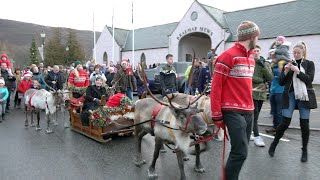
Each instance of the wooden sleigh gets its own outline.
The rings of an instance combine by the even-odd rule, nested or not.
[[[89,126],[83,126],[81,120],[81,118],[82,104],[73,104],[71,103],[70,113],[71,121],[70,126],[73,131],[77,132],[95,140],[99,142],[104,143],[108,142],[112,140],[111,137],[115,135],[120,136],[131,136],[133,132],[134,128],[134,127],[125,128],[132,125],[133,125],[134,121],[133,122],[133,117],[131,118],[126,117],[125,115],[129,113],[134,113],[134,108],[128,109],[124,109],[120,111],[113,112],[109,115],[114,115],[118,117],[117,119],[113,119],[106,127],[101,127],[95,126],[93,122],[96,119],[93,115],[94,112],[89,112],[91,113],[89,122]],[[101,110],[106,103],[105,96],[102,96],[101,100],[100,109]],[[80,112],[77,112],[75,108],[73,108],[78,106],[80,108]]]

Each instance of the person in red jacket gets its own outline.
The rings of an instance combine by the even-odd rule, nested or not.
[[[68,81],[68,87],[72,87],[73,86],[80,89],[89,86],[89,77],[87,72],[83,70],[83,69],[82,65],[80,61],[77,61],[73,64],[75,64],[75,68],[70,74]],[[82,96],[82,94],[78,92],[73,91],[72,93],[74,98],[78,98]],[[85,92],[84,90],[83,94]]]
[[[23,74],[23,79],[19,85],[18,86],[18,91],[23,94],[29,89],[30,89],[33,82],[31,79],[32,76],[30,72],[28,72],[28,71]]]
[[[7,68],[9,68],[10,70],[11,66],[11,62],[10,62],[7,54],[2,54],[0,58],[0,65],[3,61],[4,62],[7,64]]]
[[[252,125],[254,105],[252,95],[252,78],[255,66],[255,61],[252,55],[260,33],[259,27],[255,23],[248,21],[244,21],[239,26],[237,30],[238,36],[238,41],[230,48],[224,52],[217,58],[214,70],[210,97],[213,122],[219,126],[224,127],[223,123],[225,123],[228,129],[231,145],[231,151],[225,167],[225,171],[226,179],[238,179],[239,173],[248,153],[248,145],[252,129]]]

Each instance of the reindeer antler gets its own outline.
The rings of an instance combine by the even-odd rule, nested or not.
[[[47,87],[54,92],[56,92],[56,90],[48,85],[45,80],[43,74],[42,75],[42,80]]]

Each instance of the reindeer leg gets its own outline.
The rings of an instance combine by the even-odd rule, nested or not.
[[[34,118],[34,116],[35,110],[32,110],[31,113],[31,122],[30,126],[33,127],[35,127]]]
[[[181,180],[185,180],[186,178],[184,170],[184,165],[183,156],[184,154],[179,148],[176,152],[176,154],[177,158],[180,171],[180,178]]]
[[[162,145],[160,151],[162,153],[166,153],[167,152],[163,144]]]
[[[65,128],[69,128],[70,126],[70,120],[68,124],[68,120],[66,120],[66,110],[63,110],[63,113],[64,125]]]
[[[200,161],[200,144],[196,144],[195,147],[196,158],[196,162],[194,170],[199,173],[201,173],[205,172],[205,170]]]
[[[28,109],[26,105],[25,106],[25,113],[26,117],[25,122],[25,127],[28,127]]]
[[[136,140],[136,146],[137,150],[135,160],[134,158],[134,162],[137,167],[141,167],[142,165],[146,163],[146,161],[142,159],[141,150],[141,141],[143,137],[144,136],[148,133],[147,132],[143,130],[142,130],[139,132],[140,127],[136,127],[135,129],[135,133],[138,133],[135,138]]]
[[[188,154],[183,153],[183,160],[185,161],[189,161],[191,159],[186,155]]]
[[[50,113],[48,113],[47,115],[46,113],[47,120],[47,124],[46,133],[48,134],[53,133],[53,131],[50,127]]]
[[[153,158],[152,163],[149,167],[148,171],[148,175],[149,179],[154,179],[158,177],[158,176],[155,171],[155,166],[157,159],[159,156],[160,151],[161,147],[163,144],[162,140],[160,138],[156,137],[155,140],[155,146]]]
[[[55,116],[54,125],[57,126],[58,126],[58,115],[57,110],[54,114]]]
[[[36,111],[37,115],[37,121],[36,130],[39,130],[37,131],[41,130],[40,123],[40,110],[38,110]]]
[[[40,131],[41,130],[40,125],[40,110],[38,110],[37,113],[37,127]]]

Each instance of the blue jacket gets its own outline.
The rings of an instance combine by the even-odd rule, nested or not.
[[[8,98],[9,94],[8,89],[7,87],[3,87],[1,88],[0,86],[0,100],[1,98],[2,102],[6,102]]]
[[[278,69],[279,67],[279,65],[278,64],[274,64],[273,68],[272,66],[272,71],[274,75],[274,77],[271,82],[270,93],[273,94],[281,94],[284,90],[284,86],[280,86],[279,81],[279,76],[281,75],[281,71],[280,73]]]
[[[206,66],[202,67],[199,74],[198,83],[198,89],[199,93],[202,93],[204,91],[205,87],[211,80],[211,76],[210,72],[209,67],[207,64]]]

